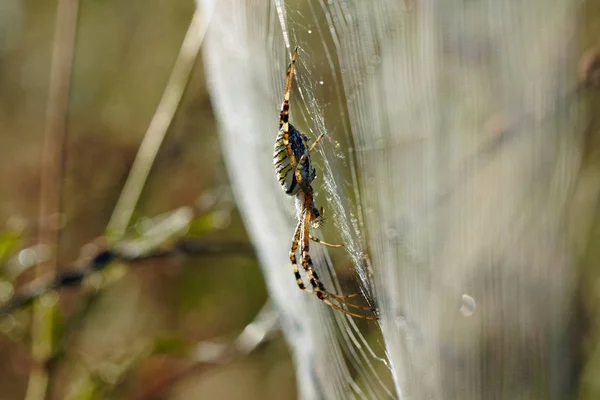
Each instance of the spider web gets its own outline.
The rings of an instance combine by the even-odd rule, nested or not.
[[[284,331],[295,356],[300,398],[478,398],[484,393],[511,393],[512,399],[534,390],[559,394],[569,386],[559,379],[569,357],[556,344],[566,335],[560,322],[567,310],[572,252],[564,236],[565,208],[573,189],[580,158],[580,115],[574,95],[573,58],[567,44],[576,22],[573,6],[566,0],[514,3],[483,1],[460,5],[447,1],[323,1],[198,0],[205,15],[212,15],[203,53],[217,115],[222,125],[222,145],[237,200],[261,260],[270,295],[279,309]],[[333,311],[296,287],[287,255],[296,221],[293,199],[287,199],[278,186],[271,159],[287,64],[294,46],[300,45],[295,82],[291,95],[291,122],[312,139],[324,132],[326,136],[311,158],[317,170],[317,204],[325,207],[330,218],[318,236],[329,242],[344,242],[347,249],[328,252],[314,243],[310,247],[317,269],[333,292],[350,293],[356,285],[381,314],[381,323],[364,323]],[[502,380],[515,374],[514,364],[550,384],[539,387],[539,380]],[[502,349],[502,357],[496,357],[486,346]],[[556,30],[545,29],[550,20]]]

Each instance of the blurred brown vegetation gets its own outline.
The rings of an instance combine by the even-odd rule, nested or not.
[[[49,399],[81,398],[96,399],[222,398],[226,399],[295,398],[294,369],[282,338],[276,338],[247,357],[221,366],[198,368],[163,387],[160,382],[188,368],[184,349],[206,340],[231,340],[252,320],[267,298],[256,257],[222,254],[139,262],[127,269],[123,277],[95,294],[89,287],[61,290],[55,325],[57,332],[57,354],[49,365],[50,378]],[[77,259],[88,244],[104,232],[141,141],[160,98],[194,10],[194,2],[149,0],[124,2],[88,0],[80,4],[70,96],[61,198],[59,267]],[[19,261],[18,252],[37,243],[42,153],[56,8],[57,2],[44,0],[2,0],[0,10],[0,235],[18,239],[0,250],[0,269]],[[191,206],[204,213],[202,237],[217,243],[248,242],[229,192],[200,56],[180,107],[160,151],[135,212],[134,221],[168,212],[182,206]],[[3,323],[0,339],[0,399],[21,399],[25,396],[31,363],[30,338],[30,307],[16,312],[10,323]],[[14,282],[16,291],[34,276],[28,269]],[[161,355],[152,351],[161,342]]]

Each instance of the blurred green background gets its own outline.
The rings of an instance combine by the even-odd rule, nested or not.
[[[97,292],[87,286],[60,291],[54,327],[57,352],[49,365],[50,379],[47,399],[173,399],[208,398],[245,399],[296,398],[294,370],[285,344],[279,335],[249,355],[221,366],[190,366],[187,350],[206,340],[228,343],[252,320],[267,298],[257,259],[251,252],[245,254],[198,255],[138,262],[130,266],[121,278]],[[70,96],[61,197],[59,266],[65,267],[91,249],[89,243],[103,235],[139,146],[160,99],[194,11],[193,0],[83,0],[80,4]],[[37,244],[42,157],[57,2],[45,0],[1,0],[0,11],[0,283],[17,293],[34,275],[25,250]],[[200,55],[196,61],[188,87],[145,185],[132,222],[166,213],[183,206],[192,206],[197,214],[189,233],[213,243],[248,243],[242,222],[235,208],[224,168]],[[31,367],[31,307],[26,307],[0,322],[0,399],[24,399]],[[34,247],[39,259],[44,248]],[[13,271],[24,270],[15,277]]]

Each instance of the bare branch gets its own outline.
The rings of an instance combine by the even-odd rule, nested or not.
[[[84,268],[78,268],[74,266],[83,264],[81,259],[74,262],[62,272],[54,275],[41,277],[27,285],[20,293],[15,295],[3,305],[0,305],[0,318],[28,305],[48,291],[81,285],[88,276],[103,270],[113,262],[118,261],[133,263],[153,259],[163,259],[180,256],[217,255],[253,255],[253,248],[248,243],[212,243],[203,239],[182,238],[166,248],[150,249],[145,253],[121,252],[118,248],[101,250],[87,262]],[[123,248],[139,248],[139,244],[130,244],[121,246]]]
[[[206,31],[205,26],[202,30],[201,16],[196,10],[189,27],[165,90],[156,111],[144,137],[129,175],[107,228],[109,235],[117,240],[124,235],[147,178],[163,140],[177,110]]]
[[[179,370],[167,375],[139,395],[136,400],[156,400],[165,398],[168,393],[176,383],[193,374],[198,374],[218,365],[228,364],[235,360],[248,355],[261,346],[275,338],[279,328],[276,315],[270,302],[266,302],[252,322],[246,326],[233,342],[225,343],[219,343],[215,341],[201,342],[192,348],[187,357],[188,363]]]
[[[68,109],[69,92],[79,4],[78,0],[62,0],[58,2],[50,81],[42,169],[39,232],[39,242],[50,247],[50,259],[36,268],[36,277],[56,271],[61,206],[60,201],[64,156],[64,147],[66,139],[66,124]],[[39,303],[34,310],[32,326],[32,357],[34,361],[28,384],[26,400],[45,399],[48,385],[48,374],[44,366],[46,360],[52,352],[52,309]]]

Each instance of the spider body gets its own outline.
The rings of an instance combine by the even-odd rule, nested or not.
[[[356,296],[357,294],[345,296],[338,295],[328,292],[320,280],[312,262],[309,251],[310,240],[332,247],[342,247],[343,245],[330,244],[310,235],[310,226],[317,227],[323,222],[324,208],[318,209],[315,204],[314,195],[312,184],[316,177],[316,172],[311,163],[310,153],[323,138],[323,133],[310,146],[308,137],[296,129],[289,121],[289,101],[297,52],[297,47],[293,54],[291,62],[288,67],[284,97],[280,115],[279,131],[277,135],[274,148],[273,161],[279,183],[286,194],[296,197],[299,221],[294,234],[289,255],[297,283],[300,289],[314,294],[322,301],[331,307],[345,313],[353,316],[367,319],[376,320],[375,316],[367,316],[351,312],[332,301],[359,309],[373,311],[371,308],[363,307],[348,303],[345,299]],[[312,289],[306,288],[299,272],[296,254],[300,246],[301,264],[310,282]]]
[[[289,129],[288,140],[295,160],[299,160],[304,156],[306,161],[298,168],[302,179],[301,185],[297,180],[294,167],[292,165],[291,158],[287,154],[284,138],[285,133],[283,127],[279,130],[274,147],[274,163],[278,176],[279,182],[286,194],[291,195],[296,195],[300,190],[304,191],[309,190],[312,182],[316,177],[316,172],[311,163],[310,159],[308,143],[308,138],[297,130],[292,124],[288,124]]]

